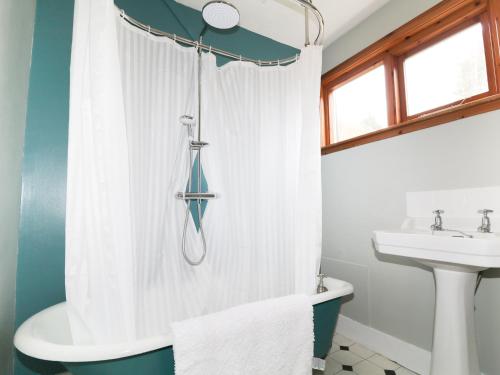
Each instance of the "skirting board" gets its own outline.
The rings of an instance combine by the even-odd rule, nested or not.
[[[429,375],[431,356],[430,352],[416,346],[403,341],[399,339],[353,320],[340,314],[337,323],[336,332],[349,338],[373,351],[393,360],[405,367],[421,375]]]

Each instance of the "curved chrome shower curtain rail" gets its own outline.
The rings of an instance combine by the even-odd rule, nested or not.
[[[170,33],[161,31],[150,26],[142,23],[129,16],[122,9],[120,12],[120,16],[130,24],[151,34],[157,36],[166,37],[182,44],[196,47],[209,52],[235,60],[237,60],[254,63],[261,66],[271,66],[284,65],[295,62],[299,56],[297,55],[282,59],[276,60],[259,60],[246,57],[214,47],[186,38]],[[307,0],[291,0],[311,12],[316,18],[318,25],[318,33],[313,44],[317,45],[321,44],[324,31],[324,20],[320,11],[311,3]]]

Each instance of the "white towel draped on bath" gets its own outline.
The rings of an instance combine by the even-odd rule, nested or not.
[[[171,324],[174,334],[174,352],[176,375],[310,375],[313,352],[313,310],[310,298],[304,295],[294,295],[247,304],[212,314]]]

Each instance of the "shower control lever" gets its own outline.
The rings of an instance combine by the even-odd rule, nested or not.
[[[478,227],[478,232],[485,233],[490,233],[491,231],[491,223],[490,219],[488,215],[494,212],[493,210],[489,209],[483,209],[478,211],[478,213],[483,215],[482,220],[481,226]]]
[[[194,140],[190,141],[190,146],[191,150],[199,150],[204,147],[209,145],[209,143],[201,141],[192,141]]]
[[[205,200],[216,199],[217,197],[218,196],[214,193],[203,193],[183,192],[180,192],[176,193],[176,198],[182,200]]]

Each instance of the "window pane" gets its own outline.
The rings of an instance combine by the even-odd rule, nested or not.
[[[404,60],[404,68],[408,115],[412,115],[477,95],[488,91],[488,83],[482,29],[482,25],[478,23],[459,32]]]
[[[330,121],[331,138],[333,142],[337,142],[351,138],[387,127],[388,126],[386,94],[385,75],[384,65],[382,65],[339,87],[333,90],[329,97]]]

